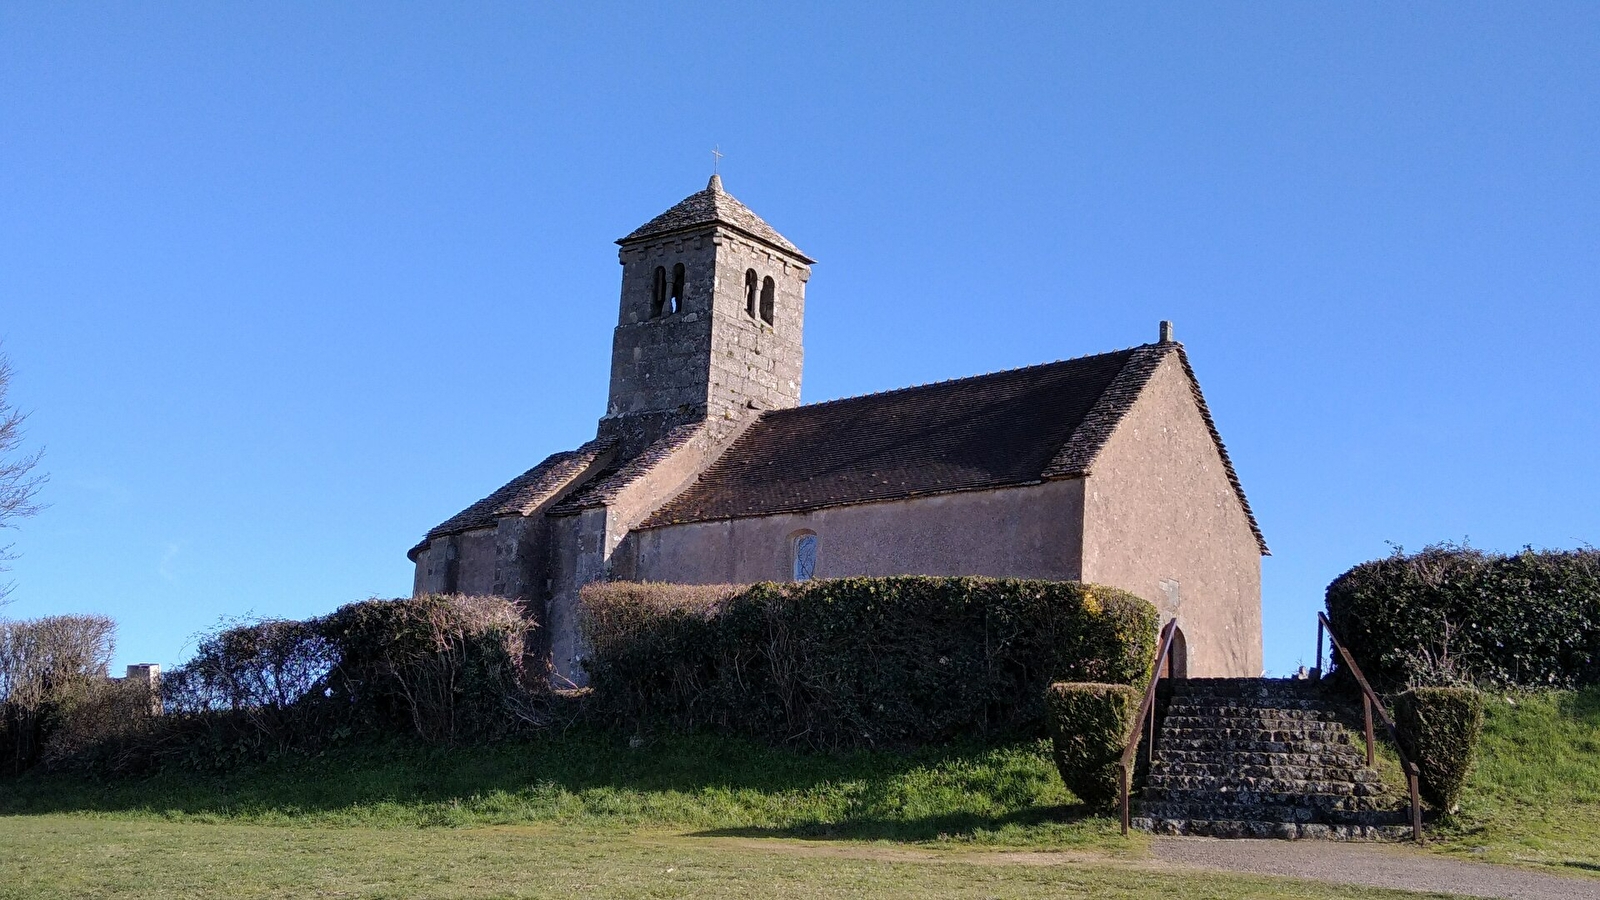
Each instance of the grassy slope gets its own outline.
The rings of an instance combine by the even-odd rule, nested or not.
[[[460,829],[283,828],[250,825],[44,816],[0,818],[0,900],[46,900],[128,896],[146,900],[217,896],[240,897],[444,898],[601,896],[625,898],[798,898],[1092,898],[1180,897],[1198,900],[1307,900],[1331,896],[1328,885],[1286,879],[1166,872],[1123,862],[1053,860],[1047,866],[994,853],[916,851],[872,845],[717,838],[586,830],[582,827],[518,826]],[[1419,896],[1340,886],[1335,895],[1360,900]]]
[[[400,744],[343,750],[315,760],[290,759],[216,776],[177,774],[102,784],[57,776],[0,781],[0,896],[88,896],[121,890],[147,896],[193,896],[247,882],[265,895],[349,892],[358,896],[538,896],[584,882],[621,896],[735,895],[780,882],[792,896],[1044,895],[1134,896],[1155,885],[1183,896],[1315,896],[1299,885],[1220,875],[1182,876],[1140,871],[1146,841],[1120,839],[1110,818],[1088,814],[1059,783],[1044,743],[841,757],[807,755],[703,737],[669,738],[635,751],[608,734],[577,730],[530,743],[443,751]],[[1460,814],[1439,824],[1433,850],[1600,876],[1600,689],[1583,693],[1492,700],[1481,759]],[[1088,850],[1099,861],[1074,867],[995,866],[969,855],[985,847]],[[828,859],[796,847],[861,847],[887,857]],[[935,860],[894,857],[907,843],[938,851]],[[868,845],[773,840],[818,837],[880,842]],[[967,851],[963,865],[951,866],[952,850]]]
[[[769,749],[747,742],[699,737],[673,737],[636,750],[608,734],[576,730],[535,742],[443,751],[399,744],[348,750],[312,760],[292,759],[214,777],[180,773],[103,785],[65,777],[23,777],[0,791],[0,814],[67,812],[235,823],[394,827],[551,823],[597,828],[667,828],[740,836],[832,837],[920,842],[963,842],[1051,848],[1091,845],[1126,850],[1110,818],[1089,815],[1064,788],[1050,760],[1046,741],[998,748],[955,748],[911,754],[865,753],[834,757]]]
[[[1477,767],[1471,778],[1459,813],[1439,824],[1436,847],[1445,852],[1493,861],[1552,867],[1560,872],[1600,874],[1600,687],[1580,692],[1492,698],[1487,706],[1485,734]]]
[[[441,752],[397,745],[346,751],[317,760],[289,760],[215,777],[173,775],[101,785],[63,777],[31,777],[0,783],[0,898],[131,896],[150,898],[209,896],[540,897],[590,892],[618,897],[1087,897],[1308,898],[1326,896],[1326,886],[1281,879],[1160,871],[1142,861],[1144,840],[1123,841],[1107,818],[1086,815],[1060,784],[1043,744],[945,750],[914,755],[866,754],[836,758],[775,751],[740,742],[680,737],[634,751],[610,736],[581,731],[529,744]],[[999,853],[984,847],[1070,848],[1071,859]],[[1373,898],[1401,895],[1341,888],[1341,896]],[[851,842],[800,840],[834,836]]]

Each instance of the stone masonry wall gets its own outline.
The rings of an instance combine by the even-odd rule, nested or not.
[[[614,336],[608,408],[599,433],[622,440],[624,456],[641,451],[672,426],[703,418],[714,423],[741,420],[748,411],[793,407],[800,401],[804,291],[810,268],[797,260],[722,226],[710,226],[697,232],[631,243],[618,252],[623,271],[619,319]],[[652,318],[655,270],[660,266],[669,274],[678,263],[685,266],[685,291],[680,311]],[[746,313],[745,276],[752,268],[760,278],[773,277],[775,289],[774,322],[770,325]]]

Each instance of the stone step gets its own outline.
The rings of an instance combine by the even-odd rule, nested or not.
[[[1171,803],[1209,806],[1231,806],[1276,807],[1306,809],[1322,812],[1351,812],[1386,811],[1393,809],[1393,799],[1384,793],[1358,795],[1347,792],[1324,792],[1291,788],[1285,791],[1254,790],[1222,790],[1205,787],[1192,788],[1166,787],[1152,785],[1145,788],[1143,798],[1147,803]]]
[[[1286,708],[1251,706],[1222,706],[1172,703],[1167,709],[1163,721],[1177,718],[1186,719],[1190,718],[1214,721],[1249,721],[1339,723],[1338,714],[1333,710],[1300,707]]]
[[[1347,714],[1332,705],[1314,682],[1261,679],[1191,679],[1173,681],[1155,739],[1155,759],[1149,767],[1139,804],[1140,826],[1161,833],[1246,837],[1377,839],[1408,836],[1407,814],[1376,772],[1366,766],[1361,736],[1345,725]]]
[[[1273,698],[1246,698],[1222,696],[1209,694],[1173,695],[1168,701],[1168,707],[1187,706],[1201,708],[1232,709],[1251,709],[1315,710],[1324,711],[1337,708],[1321,697],[1306,695],[1289,695]]]
[[[1319,795],[1306,795],[1289,802],[1224,802],[1216,800],[1140,800],[1139,815],[1157,818],[1199,820],[1233,820],[1266,822],[1371,825],[1404,824],[1406,812],[1388,808],[1371,808],[1374,804],[1364,798],[1323,797]]]
[[[1159,834],[1204,836],[1220,838],[1254,838],[1315,839],[1345,841],[1386,841],[1403,840],[1411,837],[1411,828],[1405,825],[1334,825],[1318,823],[1283,823],[1230,820],[1212,820],[1170,819],[1142,816],[1131,819],[1134,828]]]
[[[1157,766],[1163,762],[1208,765],[1288,767],[1336,767],[1365,766],[1365,753],[1349,745],[1328,745],[1317,751],[1273,751],[1178,747],[1164,743],[1157,737]]]
[[[1345,740],[1332,740],[1325,742],[1289,739],[1281,740],[1272,740],[1265,738],[1194,736],[1176,736],[1162,735],[1156,739],[1157,755],[1166,750],[1181,752],[1206,752],[1254,754],[1258,753],[1299,754],[1334,753],[1345,751],[1356,752],[1348,741],[1348,736],[1341,736]],[[1364,752],[1359,755],[1364,760]]]
[[[1168,688],[1173,696],[1196,696],[1201,695],[1239,697],[1277,697],[1320,696],[1322,692],[1319,684],[1315,682],[1284,679],[1265,679],[1191,678],[1187,679],[1174,679],[1167,682]]]
[[[1381,779],[1377,772],[1357,765],[1330,766],[1240,765],[1230,760],[1225,762],[1174,762],[1158,759],[1150,768],[1150,777],[1237,778],[1266,778],[1308,781],[1346,782],[1372,784],[1381,784]]]
[[[1263,727],[1245,720],[1225,721],[1180,717],[1176,720],[1170,718],[1163,723],[1159,732],[1160,736],[1183,737],[1241,737],[1282,741],[1300,740],[1327,743],[1352,743],[1348,730],[1336,723],[1319,723],[1297,722],[1281,728]]]
[[[1320,780],[1269,777],[1187,776],[1161,773],[1151,773],[1145,795],[1157,800],[1156,793],[1176,791],[1224,793],[1269,792],[1277,794],[1311,794],[1373,797],[1386,795],[1386,787],[1380,783],[1351,781],[1346,779]]]

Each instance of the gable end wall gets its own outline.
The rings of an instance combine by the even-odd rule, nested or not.
[[[1154,603],[1165,620],[1176,616],[1187,641],[1189,676],[1258,676],[1262,669],[1261,596],[1261,549],[1196,403],[1188,377],[1175,353],[1162,362],[1092,465],[1085,491],[1083,580],[1125,588]]]

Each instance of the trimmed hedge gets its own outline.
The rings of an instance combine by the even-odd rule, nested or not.
[[[1459,687],[1423,687],[1404,692],[1395,698],[1396,723],[1407,750],[1420,769],[1419,790],[1423,797],[1437,809],[1454,812],[1475,759],[1484,724],[1484,705],[1482,695],[1475,689]]]
[[[1542,688],[1568,688],[1600,683],[1600,551],[1526,551],[1513,555],[1498,555],[1452,545],[1435,545],[1409,556],[1401,552],[1356,566],[1334,580],[1326,591],[1329,619],[1370,680],[1382,691],[1418,685],[1475,683]]]
[[[907,576],[712,587],[600,582],[583,590],[580,619],[591,651],[585,661],[598,711],[635,727],[706,728],[823,748],[939,743],[962,737],[1044,733],[1044,686],[1058,680],[1134,683],[1148,675],[1158,617],[1150,604],[1122,590],[1067,582]]]
[[[1049,686],[1046,702],[1055,763],[1067,787],[1089,806],[1106,808],[1120,797],[1118,761],[1126,746],[1142,696],[1136,688],[1127,685],[1090,683],[1056,683]]]

